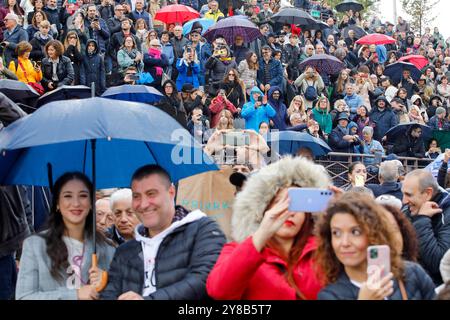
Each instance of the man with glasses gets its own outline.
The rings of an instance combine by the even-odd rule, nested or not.
[[[144,0],[136,0],[135,5],[135,10],[132,11],[129,16],[135,23],[138,19],[144,19],[147,25],[148,29],[149,30],[153,29],[153,27],[152,18],[148,12],[144,10],[145,5]]]
[[[183,58],[183,54],[184,48],[187,44],[188,43],[188,39],[183,36],[183,29],[181,25],[176,25],[174,28],[174,35],[170,40],[171,43],[173,47],[174,55],[174,61],[172,67],[172,80],[176,81],[176,80],[178,76],[178,71],[176,67],[176,64],[177,60]]]
[[[264,46],[262,49],[262,57],[259,61],[259,68],[257,74],[257,79],[258,85],[261,90],[266,93],[270,90],[271,87],[278,86],[282,92],[283,74],[284,70],[281,62],[277,60],[272,57],[272,49],[268,46]]]
[[[110,33],[108,27],[103,19],[99,17],[98,11],[96,6],[91,4],[87,8],[87,15],[85,19],[85,30],[88,30],[89,34],[89,38],[94,40],[97,42],[100,52],[102,56],[106,52],[106,48],[110,37]]]
[[[6,28],[4,35],[3,42],[0,43],[4,50],[4,54],[3,52],[5,62],[4,66],[9,66],[10,63],[15,55],[15,51],[18,43],[22,41],[28,41],[28,35],[26,31],[18,24],[19,20],[18,16],[12,13],[8,13],[3,20]]]
[[[116,70],[117,68],[117,53],[120,49],[123,44],[124,44],[125,38],[131,36],[136,44],[137,51],[141,51],[141,43],[138,37],[131,32],[132,24],[131,19],[124,17],[121,22],[121,30],[115,33],[111,36],[111,40],[109,46],[110,47],[109,52],[112,61],[113,69]]]
[[[314,54],[314,46],[310,44],[307,44],[304,49],[304,53],[303,51],[301,55],[300,54],[300,58],[299,62],[301,62],[306,59],[312,57]]]
[[[121,22],[124,16],[124,10],[123,5],[119,4],[115,6],[114,11],[114,16],[111,18],[107,20],[107,25],[111,35],[115,35],[113,34],[121,31]]]
[[[250,50],[250,49],[245,46],[243,37],[239,35],[236,35],[234,43],[231,48],[236,61],[237,65],[243,60],[245,60],[247,55]]]
[[[218,3],[216,0],[211,0],[208,5],[210,9],[206,14],[205,12],[204,18],[211,19],[215,21],[216,23],[219,18],[220,17],[224,18],[224,14],[220,11]]]

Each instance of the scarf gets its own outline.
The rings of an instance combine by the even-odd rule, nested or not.
[[[60,60],[59,57],[55,59],[57,60],[53,60],[52,58],[48,58],[48,59],[52,64],[52,80],[55,81],[59,81],[59,79],[57,73],[57,67]]]
[[[337,129],[343,133],[345,135],[349,135],[349,130],[348,126],[345,128],[340,125],[339,126],[338,124]]]
[[[161,57],[161,51],[158,50],[150,47],[148,52],[151,57],[154,58],[160,59]],[[156,70],[156,75],[158,76],[162,76],[163,70],[161,67],[156,66],[155,68]]]
[[[129,57],[133,60],[135,59],[137,54],[137,50],[135,49],[130,50],[132,51],[128,51],[125,47],[124,49],[125,51]]]
[[[228,57],[224,58],[219,58],[220,61],[226,65],[228,65],[232,62],[232,58],[231,57]]]

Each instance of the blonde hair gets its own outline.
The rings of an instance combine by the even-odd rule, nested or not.
[[[293,113],[298,112],[302,114],[306,114],[304,98],[300,95],[296,95],[292,100],[288,109],[287,110],[288,116],[290,117]],[[301,101],[301,105],[299,110],[297,112],[295,109],[295,100],[299,100]]]

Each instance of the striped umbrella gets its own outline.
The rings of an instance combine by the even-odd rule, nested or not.
[[[252,22],[246,19],[233,16],[221,20],[217,22],[214,26],[210,27],[204,35],[204,37],[210,42],[214,41],[218,36],[222,36],[226,41],[229,45],[233,44],[236,36],[241,36],[245,42],[250,42],[256,39],[262,35],[257,26]]]
[[[337,58],[333,56],[325,54],[316,54],[311,57],[304,60],[299,66],[302,72],[306,67],[310,66],[316,69],[319,73],[324,74],[336,74],[345,68],[344,63]]]

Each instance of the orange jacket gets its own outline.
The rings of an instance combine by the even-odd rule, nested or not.
[[[19,63],[18,64],[16,69],[15,61],[14,60],[10,62],[9,67],[8,69],[15,73],[18,78],[18,80],[24,82],[24,83],[35,82],[39,82],[41,81],[43,77],[41,69],[38,73],[35,69],[30,59],[25,59],[19,56],[18,61],[22,64],[23,68],[23,70]]]

